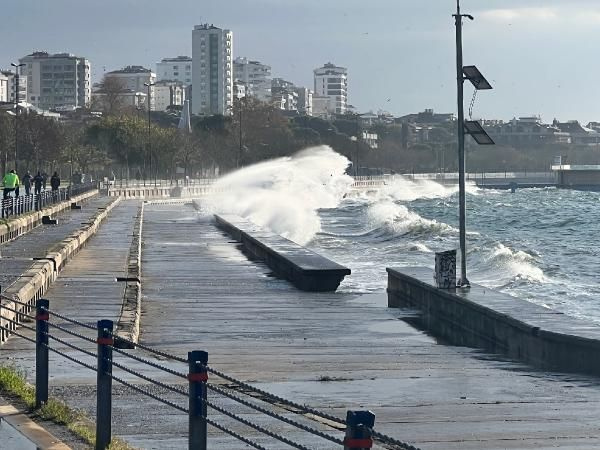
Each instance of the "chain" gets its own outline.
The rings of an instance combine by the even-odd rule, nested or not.
[[[214,421],[207,417],[206,422],[212,426],[228,434],[249,445],[259,450],[268,450],[267,448],[260,445],[244,437],[232,430],[227,428],[224,426]]]
[[[420,449],[407,443],[403,442],[391,437],[375,431],[376,430],[372,430],[372,436],[380,443],[387,444],[391,444],[396,446],[404,450],[418,450]]]
[[[17,300],[14,298],[6,296],[2,294],[0,294],[0,298],[3,298],[18,304],[25,306],[35,306],[30,303],[20,302],[22,301]]]
[[[31,338],[25,336],[15,331],[10,330],[8,327],[0,326],[0,328],[5,330],[18,337],[20,337],[26,340],[35,344],[37,344],[37,341]]]
[[[328,440],[337,444],[343,445],[343,441],[318,430],[300,423],[274,412],[245,400],[235,395],[213,385],[207,385],[208,389],[209,389],[255,410],[296,427],[302,430],[313,434]]]
[[[27,317],[33,320],[36,320],[36,317],[17,310],[3,305],[0,307],[0,311],[1,309],[5,309],[19,315]]]
[[[114,336],[114,339],[131,344],[146,351],[166,358],[187,364],[188,363],[187,359],[182,358],[177,356],[160,351],[132,341],[122,337]]]
[[[42,309],[55,316],[61,319],[74,324],[93,330],[97,330],[97,327],[79,321],[74,319],[69,318],[60,314],[45,308],[42,308]]]
[[[168,400],[162,398],[150,392],[140,388],[132,384],[127,382],[120,378],[111,374],[108,374],[112,379],[142,394],[152,398],[187,414],[189,410],[174,403]]]
[[[29,330],[35,332],[37,331],[36,328],[26,325],[25,324],[6,317],[2,318],[7,321],[15,324],[18,325],[18,326]]]
[[[114,361],[115,360],[105,359],[108,362],[124,371],[136,376],[153,384],[171,391],[185,396],[189,396],[188,392],[171,386],[165,383],[155,380],[140,373],[136,371]]]
[[[278,440],[292,447],[302,450],[310,450],[309,448],[290,440],[285,437],[271,431],[259,425],[249,421],[240,416],[225,409],[205,399],[205,403],[213,409],[239,422],[265,434]]]
[[[302,405],[267,392],[241,381],[227,375],[217,370],[207,366],[208,371],[226,380],[236,384],[247,390],[252,391],[278,403],[280,403],[297,409],[303,412],[324,418],[331,421],[345,426],[346,424],[345,420],[339,418],[304,405]]]
[[[139,362],[144,363],[158,369],[179,377],[182,378],[187,379],[187,375],[185,373],[179,372],[173,369],[168,368],[159,364],[124,351],[113,346],[113,351],[114,351],[120,354],[125,355]]]
[[[46,333],[49,338],[62,344],[74,350],[80,351],[81,352],[87,355],[92,357],[97,358],[97,354],[91,352],[84,349],[80,348],[61,339],[49,333]]]
[[[43,345],[51,351],[60,355],[69,360],[78,364],[94,371],[97,371],[96,367],[93,366],[89,364],[83,362],[75,358],[70,356],[63,352],[53,348],[46,344],[41,344]]]
[[[84,340],[91,343],[96,344],[96,340],[83,335],[76,332],[71,331],[59,325],[52,323],[48,322],[48,325],[61,331]]]

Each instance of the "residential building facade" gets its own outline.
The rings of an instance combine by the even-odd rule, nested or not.
[[[26,85],[26,101],[38,108],[48,110],[66,110],[80,108],[89,106],[91,99],[91,64],[86,58],[67,53],[50,54],[46,52],[35,52],[19,59],[19,63],[24,65],[20,70],[21,77],[20,84]]]
[[[193,61],[192,68],[192,83],[193,87],[192,94],[192,114],[215,114],[230,115],[233,102],[233,33],[229,30],[223,29],[207,24],[195,25],[192,34],[192,57]]]
[[[13,103],[15,102],[15,94],[17,81],[17,77],[13,71],[7,70],[5,71],[0,71],[1,75],[6,78],[7,89],[6,96],[6,101]],[[19,89],[19,93],[18,100],[20,103],[27,102],[27,80],[24,75],[20,74],[18,78]]]
[[[165,58],[156,64],[156,76],[157,81],[177,81],[186,86],[192,85],[192,58],[188,56],[178,56],[173,58]]]
[[[156,81],[156,74],[149,69],[143,67],[134,65],[135,66],[128,66],[122,69],[106,73],[104,78],[110,78],[118,80],[124,90],[134,93],[143,93],[147,97],[148,91],[148,87],[144,84],[154,84]],[[150,86],[150,99],[149,104],[150,110],[154,110],[154,87]],[[133,95],[133,97],[141,98],[142,97]]]
[[[9,95],[9,91],[8,78],[4,73],[0,72],[0,103],[3,103],[8,102]]]
[[[315,96],[324,97],[328,97],[328,103],[325,108],[321,108],[321,101],[319,101],[320,110],[324,109],[328,114],[346,114],[348,107],[347,84],[347,69],[343,67],[339,67],[331,63],[328,63],[323,66],[314,70],[314,92]]]
[[[154,93],[154,111],[166,111],[171,106],[183,106],[185,99],[185,86],[180,81],[169,81],[166,80],[162,81],[157,81],[153,87]]]

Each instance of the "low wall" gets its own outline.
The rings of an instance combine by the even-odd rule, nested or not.
[[[420,309],[423,326],[435,335],[453,344],[481,348],[492,352],[501,353],[544,369],[600,375],[600,326],[568,316],[559,312],[477,285],[472,285],[470,289],[457,289],[451,290],[439,289],[434,286],[432,269],[412,268],[388,269],[388,307],[408,307]]]
[[[264,261],[273,271],[276,275],[289,281],[301,290],[310,291],[335,291],[345,276],[351,273],[349,269],[334,262],[276,234],[265,231],[237,216],[226,215],[222,216],[215,215],[216,225],[242,244],[243,249],[253,257]]]
[[[144,210],[144,203],[142,203],[139,208],[133,232],[133,237],[128,256],[127,272],[123,297],[123,303],[117,324],[115,332],[116,337],[115,346],[119,348],[134,348],[138,341],[139,337],[141,310],[141,268],[142,230]]]
[[[151,199],[174,198],[200,196],[212,191],[212,187],[209,185],[199,185],[195,186],[146,186],[124,187],[117,187],[113,186],[107,189],[107,196],[120,196],[125,198],[140,199]]]
[[[14,218],[10,219],[5,223],[0,225],[0,244],[10,241],[28,232],[41,224],[42,216],[52,216],[70,207],[73,202],[77,203],[88,199],[98,194],[99,190],[92,190],[76,196],[68,200],[42,209],[42,210],[33,212]]]
[[[2,294],[0,301],[3,306],[28,314],[35,308],[35,301],[41,298],[50,286],[57,278],[59,273],[67,263],[85,244],[97,231],[101,223],[108,215],[111,210],[120,202],[122,198],[116,198],[104,208],[100,208],[94,220],[86,224],[70,236],[66,238],[49,251],[45,257],[36,261],[10,286]],[[22,322],[23,316],[3,308],[0,311],[0,326],[16,330],[16,325],[6,319]],[[0,337],[0,343],[5,341],[8,337],[8,333],[3,328]]]

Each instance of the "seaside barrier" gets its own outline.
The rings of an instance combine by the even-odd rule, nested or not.
[[[7,242],[27,233],[42,223],[43,216],[52,216],[66,209],[71,208],[71,203],[79,203],[97,195],[99,191],[96,188],[83,193],[69,197],[65,195],[63,201],[45,207],[37,211],[32,211],[16,217],[8,217],[4,223],[0,223],[0,244]],[[44,193],[50,194],[52,192],[48,191]],[[67,192],[66,188],[64,191]]]
[[[301,290],[326,292],[335,291],[345,276],[351,274],[351,270],[274,233],[264,230],[240,217],[233,215],[215,215],[216,225],[242,244],[243,250],[255,258],[264,261],[273,271],[276,275],[289,281]]]
[[[33,310],[29,303],[15,302],[25,310],[7,308],[36,326],[9,319],[1,329],[35,345],[35,409],[39,408],[48,402],[51,362],[49,352],[97,373],[96,396],[95,450],[109,449],[112,439],[113,381],[137,393],[170,407],[169,415],[187,415],[188,431],[188,449],[193,450],[205,450],[209,448],[208,425],[256,449],[278,448],[283,445],[302,450],[315,449],[314,441],[318,442],[318,448],[342,448],[346,450],[360,450],[372,448],[375,442],[385,448],[403,450],[418,450],[415,446],[375,431],[375,415],[369,410],[347,410],[345,419],[287,399],[255,387],[220,371],[208,364],[208,352],[200,350],[188,352],[186,358],[133,342],[128,345],[117,345],[122,338],[113,333],[114,322],[110,320],[98,320],[95,325],[84,323],[52,310],[48,299],[38,299]],[[151,368],[160,371],[161,377],[169,376],[168,381],[162,381],[151,375]],[[150,355],[154,360],[133,351],[126,351],[122,348],[134,347]],[[135,360],[135,369],[130,363]],[[127,373],[127,380],[121,377]]]
[[[480,348],[496,353],[500,353],[540,368],[567,372],[600,375],[600,326],[564,314],[503,293],[474,284],[468,289],[439,289],[434,285],[433,270],[425,268],[387,268],[388,278],[388,306],[417,308],[421,313],[420,320],[423,327],[433,334],[452,344]]]

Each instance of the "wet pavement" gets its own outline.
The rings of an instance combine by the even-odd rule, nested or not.
[[[425,449],[584,448],[600,447],[600,426],[597,421],[600,402],[600,379],[544,372],[471,349],[442,345],[407,323],[411,313],[388,308],[385,294],[360,295],[300,292],[284,281],[274,278],[263,264],[249,261],[231,240],[213,226],[211,218],[201,217],[190,207],[178,205],[149,205],[145,206],[142,257],[143,294],[141,343],[184,357],[189,350],[208,350],[210,366],[269,391],[342,417],[347,409],[370,409],[376,413],[376,430]],[[90,243],[71,261],[48,294],[53,308],[64,314],[86,321],[119,316],[119,288],[109,280],[124,270],[130,240],[125,239],[138,205],[124,202],[112,212]],[[113,431],[136,447],[158,449],[185,448],[187,443],[187,415],[115,384],[113,406]],[[51,364],[51,388],[54,394],[95,415],[95,373],[52,355]],[[332,448],[336,446],[281,425],[270,427],[274,422],[239,406],[231,406],[235,412],[315,448]],[[1,351],[33,376],[33,358],[30,345],[12,338]],[[232,427],[271,449],[285,446],[209,411],[210,417]],[[209,427],[209,448],[245,448],[241,443]],[[187,382],[132,361],[126,364],[160,380],[184,387]],[[157,387],[151,391],[186,407],[188,399]],[[185,373],[184,364],[159,361]],[[210,394],[217,404],[231,404]],[[312,423],[316,427],[327,431],[327,425]],[[138,350],[136,354],[157,360]],[[92,343],[85,348],[96,349]]]

